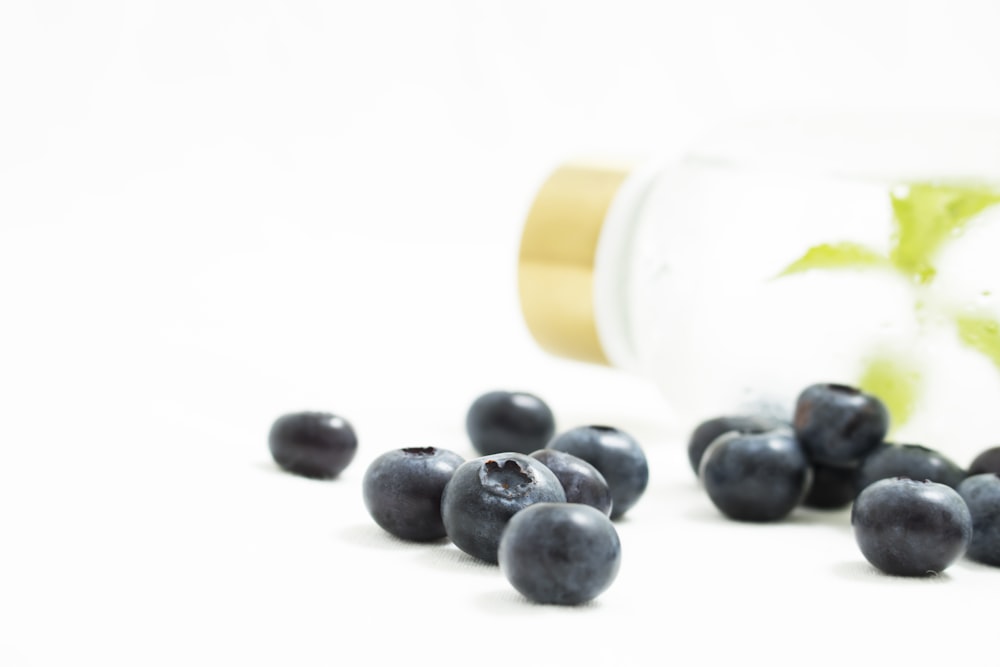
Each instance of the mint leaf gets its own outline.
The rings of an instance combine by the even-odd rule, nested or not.
[[[876,396],[882,400],[890,414],[890,432],[909,421],[913,414],[920,394],[922,377],[915,359],[910,359],[897,352],[890,352],[869,358],[862,372],[858,385],[861,390]]]
[[[901,194],[893,193],[891,199],[894,216],[894,231],[890,259],[896,268],[919,283],[926,284],[932,281],[936,273],[933,263],[938,252],[945,243],[959,233],[970,219],[990,206],[1000,203],[1000,191],[986,187],[972,186],[937,185],[924,183],[911,185]]]
[[[966,345],[977,351],[990,359],[995,366],[1000,370],[1000,323],[988,316],[972,315],[961,315],[955,318],[955,323],[960,340]]]
[[[785,268],[778,276],[784,276],[816,269],[836,269],[890,267],[889,259],[878,252],[860,244],[846,242],[834,244],[821,244],[808,249],[804,255]]]

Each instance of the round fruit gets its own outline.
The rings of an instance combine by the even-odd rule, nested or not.
[[[699,470],[701,459],[705,451],[715,439],[724,434],[733,431],[743,434],[759,434],[787,426],[785,422],[772,417],[748,415],[732,415],[712,418],[704,421],[695,428],[688,441],[688,458],[693,471],[697,474]]]
[[[286,471],[307,477],[323,479],[336,477],[348,466],[355,456],[358,445],[357,437],[350,423],[343,418],[326,412],[300,412],[283,415],[273,423],[269,436],[269,448],[275,462]]]
[[[957,491],[966,502],[972,517],[973,527],[972,537],[967,553],[968,558],[990,565],[1000,566],[1000,477],[995,473],[982,473],[965,478],[959,485]]]
[[[513,587],[529,599],[542,604],[577,605],[590,601],[609,588],[617,576],[621,560],[621,546],[618,534],[609,518],[596,509],[586,505],[567,503],[539,503],[526,508],[512,518],[502,534],[498,554],[500,569]]]
[[[887,434],[889,423],[888,411],[880,399],[853,387],[837,384],[815,384],[805,389],[798,397],[794,411],[793,424],[795,435],[809,458],[814,463],[844,467],[856,465],[861,459],[881,443]]]
[[[441,516],[441,501],[443,490],[455,471],[465,461],[460,455],[448,450],[431,447],[412,447],[389,451],[376,458],[369,466],[364,476],[362,486],[364,503],[370,515],[381,528],[401,539],[415,541],[428,541],[440,539],[447,535]]]
[[[734,520],[761,522],[774,521],[784,518],[801,502],[810,484],[811,470],[809,462],[793,435],[785,430],[760,434],[745,434],[731,433],[717,438],[702,457],[700,476],[709,498],[724,515]]]
[[[548,405],[537,396],[523,392],[493,391],[480,396],[471,404],[466,417],[466,431],[474,448],[480,455],[489,455],[504,452],[514,452],[527,454],[545,446],[555,431],[554,415]]]
[[[577,456],[553,449],[543,448],[530,454],[531,458],[536,458],[552,471],[560,481],[566,494],[566,500],[570,503],[579,503],[591,506],[609,517],[612,507],[612,498],[609,485],[601,473],[593,466]]]
[[[883,443],[863,459],[855,475],[856,491],[859,492],[872,483],[882,479],[897,477],[904,477],[919,481],[927,480],[944,484],[955,489],[967,474],[962,468],[939,452],[921,445],[907,444]]]
[[[441,502],[441,513],[447,535],[459,549],[475,557],[488,562],[497,563],[497,550],[502,532],[508,521],[518,512],[529,505],[540,502],[566,502],[565,493],[557,477],[539,461],[523,454],[510,452],[468,460],[458,467],[445,487]]]
[[[995,446],[985,450],[975,457],[969,467],[968,474],[970,476],[985,473],[993,473],[1000,474],[1000,446]]]
[[[966,553],[972,536],[973,524],[969,509],[962,497],[952,488],[940,483],[902,478],[888,478],[871,483],[857,497],[852,507],[851,520],[855,537],[862,553],[871,564],[887,574],[903,576],[922,576],[941,572]]]
[[[548,444],[547,448],[569,453],[588,462],[602,474],[610,487],[612,498],[611,519],[617,519],[635,505],[646,490],[649,478],[648,463],[644,452],[638,442],[630,435],[613,427],[597,425],[589,425],[575,428],[558,435]]]

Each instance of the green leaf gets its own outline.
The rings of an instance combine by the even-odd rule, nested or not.
[[[861,268],[892,267],[888,259],[878,252],[860,244],[846,242],[835,244],[821,244],[808,249],[804,255],[785,268],[778,276],[784,276],[816,269],[848,269]]]
[[[938,252],[947,242],[959,234],[970,219],[990,206],[1000,203],[1000,191],[986,187],[924,184],[913,184],[900,193],[893,193],[891,199],[895,225],[890,256],[893,264],[901,271],[919,283],[925,284],[932,281],[936,273],[933,263]]]
[[[878,397],[882,400],[890,414],[890,435],[896,429],[908,422],[915,410],[920,393],[922,382],[922,376],[914,359],[908,358],[897,352],[891,352],[869,358],[858,383],[860,389]]]
[[[964,344],[979,352],[991,360],[996,367],[1000,370],[1000,323],[988,316],[974,315],[961,315],[955,318],[955,323],[959,337]]]

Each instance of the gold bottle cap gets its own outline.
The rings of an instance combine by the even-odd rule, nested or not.
[[[522,235],[519,257],[519,290],[521,307],[528,329],[542,348],[554,354],[582,361],[609,364],[599,338],[594,311],[594,267],[599,237],[608,210],[619,188],[631,171],[628,167],[620,165],[574,162],[559,166],[541,187],[528,214]]]

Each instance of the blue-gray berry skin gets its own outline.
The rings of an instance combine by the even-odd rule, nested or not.
[[[746,434],[730,433],[717,438],[702,457],[700,475],[704,488],[713,504],[727,517],[740,521],[765,522],[780,520],[788,515],[803,499],[811,480],[811,466],[800,446],[790,431],[774,431],[762,434]]]
[[[478,454],[487,455],[504,452],[530,453],[545,446],[555,432],[555,420],[551,408],[540,398],[527,392],[491,391],[480,396],[471,404],[466,416],[466,430],[471,443]]]
[[[969,546],[973,530],[973,520],[966,502],[953,488],[940,483],[902,478],[888,478],[872,483],[857,496],[852,507],[851,522],[857,543],[862,553],[871,564],[886,574],[901,576],[922,576],[939,573],[963,556]]]
[[[647,488],[649,479],[648,461],[640,444],[630,435],[616,428],[599,425],[588,425],[574,428],[559,434],[548,443],[547,448],[563,451],[578,457],[591,464],[603,475],[611,490],[612,502],[611,519],[618,519],[637,503]]]
[[[526,508],[513,517],[503,532],[498,553],[500,569],[515,589],[534,602],[558,605],[578,605],[592,600],[608,589],[618,575],[621,559],[621,544],[613,523],[601,512],[587,505],[564,503],[539,503]]]
[[[349,465],[356,455],[358,442],[354,429],[348,421],[341,417],[325,412],[299,412],[282,415],[273,424],[269,434],[269,448],[275,462],[283,469],[291,473],[311,478],[324,479],[336,477]]]
[[[458,467],[445,487],[441,502],[441,514],[448,537],[459,549],[486,562],[497,563],[497,550],[502,532],[508,521],[518,512],[530,505],[540,502],[566,502],[565,493],[557,477],[542,462],[521,453],[507,452],[469,460]]]
[[[828,510],[842,509],[848,507],[856,496],[856,489],[855,484],[856,470],[849,468],[842,468],[813,464],[812,469],[812,481],[805,497],[802,502],[803,506],[815,509]]]
[[[998,474],[989,472],[969,476],[959,484],[957,491],[965,501],[971,514],[973,526],[971,541],[966,555],[971,559],[994,566],[1000,566],[1000,478]]]
[[[705,451],[715,439],[724,434],[733,431],[743,434],[756,434],[763,433],[780,428],[789,427],[787,423],[772,417],[760,415],[731,415],[716,417],[703,421],[694,429],[689,438],[688,445],[688,458],[693,471],[697,476],[700,466],[701,459]]]
[[[889,428],[889,414],[883,402],[875,396],[853,387],[839,384],[822,383],[812,385],[803,390],[797,398],[793,419],[793,426],[796,437],[812,462],[819,464],[846,467],[855,465],[884,440]]]
[[[431,447],[412,447],[393,450],[384,453],[371,462],[365,473],[362,484],[363,498],[366,509],[380,527],[399,538],[412,541],[431,541],[444,538],[447,534],[441,517],[441,500],[444,488],[457,468],[464,462],[463,457],[449,450]]]
[[[530,454],[530,456],[537,459],[552,471],[560,481],[566,494],[566,500],[570,503],[579,503],[591,506],[610,517],[612,506],[612,499],[610,487],[601,473],[592,465],[580,458],[571,454],[553,449],[543,448]]]
[[[909,444],[883,443],[863,459],[858,468],[855,479],[856,492],[859,492],[869,485],[878,480],[895,477],[904,477],[916,480],[927,480],[944,484],[955,489],[967,474],[959,465],[936,450],[921,445]]]
[[[969,467],[968,472],[969,476],[985,473],[991,473],[1000,474],[1000,446],[996,446],[983,451],[974,458]]]

